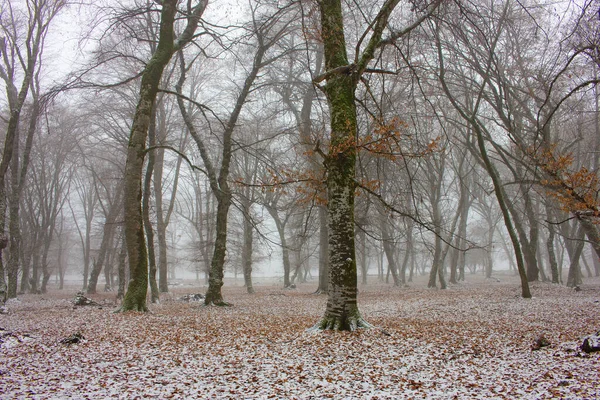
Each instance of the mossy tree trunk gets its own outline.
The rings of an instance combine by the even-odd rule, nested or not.
[[[369,38],[361,53],[356,55],[355,63],[349,63],[344,35],[344,20],[341,0],[322,0],[318,2],[321,20],[321,36],[323,43],[325,62],[325,73],[314,80],[317,84],[326,80],[324,88],[329,107],[331,136],[328,154],[326,159],[327,177],[329,249],[329,277],[328,298],[325,314],[313,329],[326,330],[354,330],[360,327],[370,326],[361,316],[357,304],[357,267],[354,238],[354,212],[357,117],[355,98],[355,91],[362,75],[379,48],[413,29],[439,5],[439,1],[433,3],[426,14],[409,27],[395,33],[387,40],[382,40],[383,32],[388,26],[391,13],[398,4],[400,0],[388,0],[383,3],[380,10],[372,22],[368,26],[362,38]]]
[[[354,330],[359,327],[369,327],[362,318],[357,305],[357,268],[354,238],[354,203],[357,121],[355,95],[358,79],[357,73],[352,71],[348,60],[344,32],[344,25],[341,0],[324,0],[319,3],[321,14],[321,35],[323,39],[326,71],[333,71],[347,66],[344,72],[331,74],[327,79],[325,90],[329,106],[331,135],[327,166],[329,276],[328,299],[324,316],[316,325],[317,329]]]
[[[157,48],[142,73],[139,99],[135,112],[128,146],[124,180],[125,190],[125,237],[130,268],[131,277],[120,311],[147,311],[146,298],[148,286],[148,257],[145,239],[141,202],[142,198],[142,177],[144,161],[146,153],[146,141],[151,121],[151,117],[163,71],[174,53],[179,50],[192,39],[198,25],[199,20],[207,5],[208,0],[201,0],[192,8],[188,2],[187,26],[177,39],[174,33],[174,24],[177,12],[178,0],[163,0],[162,4],[159,37]]]
[[[154,151],[149,153],[144,180],[143,187],[142,210],[147,243],[149,271],[149,280],[151,291],[151,303],[158,303],[160,298],[156,276],[157,272],[156,255],[154,243],[154,232],[150,215],[150,198],[152,193],[151,189],[152,183],[152,178],[155,167],[155,161],[156,159]],[[151,115],[151,123],[149,129],[149,134],[148,143],[150,147],[156,146],[156,104]]]

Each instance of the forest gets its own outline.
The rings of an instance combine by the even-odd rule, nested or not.
[[[599,397],[600,337],[600,181],[600,0],[99,0],[0,0],[0,77],[5,89],[0,96],[0,348],[0,389],[11,398],[167,397],[264,398],[514,398]]]

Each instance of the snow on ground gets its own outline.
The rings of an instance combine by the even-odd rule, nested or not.
[[[177,296],[198,291],[197,287],[179,286],[158,305],[150,305],[151,313],[114,314],[113,294],[92,296],[102,307],[74,307],[71,301],[78,290],[53,291],[46,295],[24,295],[8,304],[9,315],[0,315],[0,399],[210,398],[215,399],[389,399],[414,398],[447,399],[562,398],[585,399],[600,398],[600,353],[587,355],[578,349],[583,337],[600,330],[600,280],[590,281],[579,291],[544,283],[533,284],[534,299],[522,299],[516,278],[504,276],[499,283],[471,276],[468,282],[442,290],[425,289],[421,282],[405,289],[379,284],[360,288],[359,305],[364,317],[378,328],[351,333],[307,332],[307,328],[316,323],[325,308],[326,296],[310,294],[316,284],[303,284],[296,290],[283,290],[276,286],[256,286],[257,294],[247,295],[241,286],[225,286],[225,299],[235,305],[227,309],[177,301]],[[86,339],[70,345],[59,342],[78,332]],[[551,343],[535,351],[532,347],[541,334]]]

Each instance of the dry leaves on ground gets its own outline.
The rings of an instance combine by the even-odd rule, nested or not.
[[[209,307],[177,300],[187,289],[180,287],[163,299],[162,304],[150,306],[151,312],[114,314],[108,294],[92,296],[98,306],[75,307],[72,302],[76,289],[41,296],[25,295],[8,304],[9,314],[0,316],[0,397],[4,399],[191,398],[379,399],[416,398],[600,398],[600,353],[584,354],[578,349],[583,337],[600,329],[600,281],[591,281],[578,292],[555,285],[536,283],[533,287],[534,299],[520,299],[518,284],[512,277],[503,277],[502,282],[486,281],[473,277],[469,281],[443,291],[424,289],[420,283],[408,288],[396,288],[379,284],[361,288],[359,303],[364,317],[378,328],[354,333],[307,332],[324,310],[326,297],[311,294],[315,284],[302,284],[295,290],[282,290],[272,285],[256,286],[257,294],[246,295],[242,286],[225,287],[225,298],[235,305],[229,308]],[[541,335],[548,345],[533,350]],[[188,294],[199,288],[187,286]]]

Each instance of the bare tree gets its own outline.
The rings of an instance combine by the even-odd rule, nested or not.
[[[6,175],[16,151],[15,145],[19,140],[19,129],[22,111],[32,87],[39,93],[39,86],[34,86],[35,76],[39,74],[41,68],[44,43],[51,23],[55,17],[66,5],[66,1],[28,0],[23,4],[15,4],[9,1],[1,1],[0,6],[0,52],[2,60],[0,67],[0,78],[5,82],[9,113],[0,166],[0,297],[4,301],[8,296],[16,298],[17,274],[14,265],[9,272],[9,288],[8,293],[4,275],[4,267],[2,262],[1,253],[8,243],[8,239],[5,235],[5,213],[7,201],[6,191]],[[18,206],[14,205],[13,226],[13,234],[19,229],[16,225],[18,211]],[[18,254],[18,246],[19,240],[18,236],[12,239],[14,252]],[[34,112],[31,116],[31,121],[35,121],[38,114]],[[34,100],[34,111],[39,104]],[[18,167],[18,163],[12,163],[13,167]],[[15,197],[19,191],[15,189]]]
[[[220,167],[216,169],[215,164],[184,105],[183,98],[179,95],[178,100],[183,118],[189,131],[199,150],[210,185],[213,194],[217,201],[216,232],[214,248],[209,275],[209,285],[205,299],[205,304],[227,305],[222,296],[221,289],[223,285],[224,269],[227,241],[227,227],[228,215],[232,200],[232,191],[229,183],[234,141],[233,136],[241,112],[249,97],[263,67],[277,59],[279,54],[270,55],[270,51],[276,46],[287,31],[286,21],[282,20],[285,8],[275,10],[272,15],[259,16],[258,4],[252,10],[252,21],[250,25],[250,31],[256,42],[252,64],[241,87],[232,110],[227,119],[223,124],[222,147]],[[177,85],[177,91],[181,96],[183,84],[186,78],[186,67],[183,61],[183,55],[181,52],[181,78]]]

